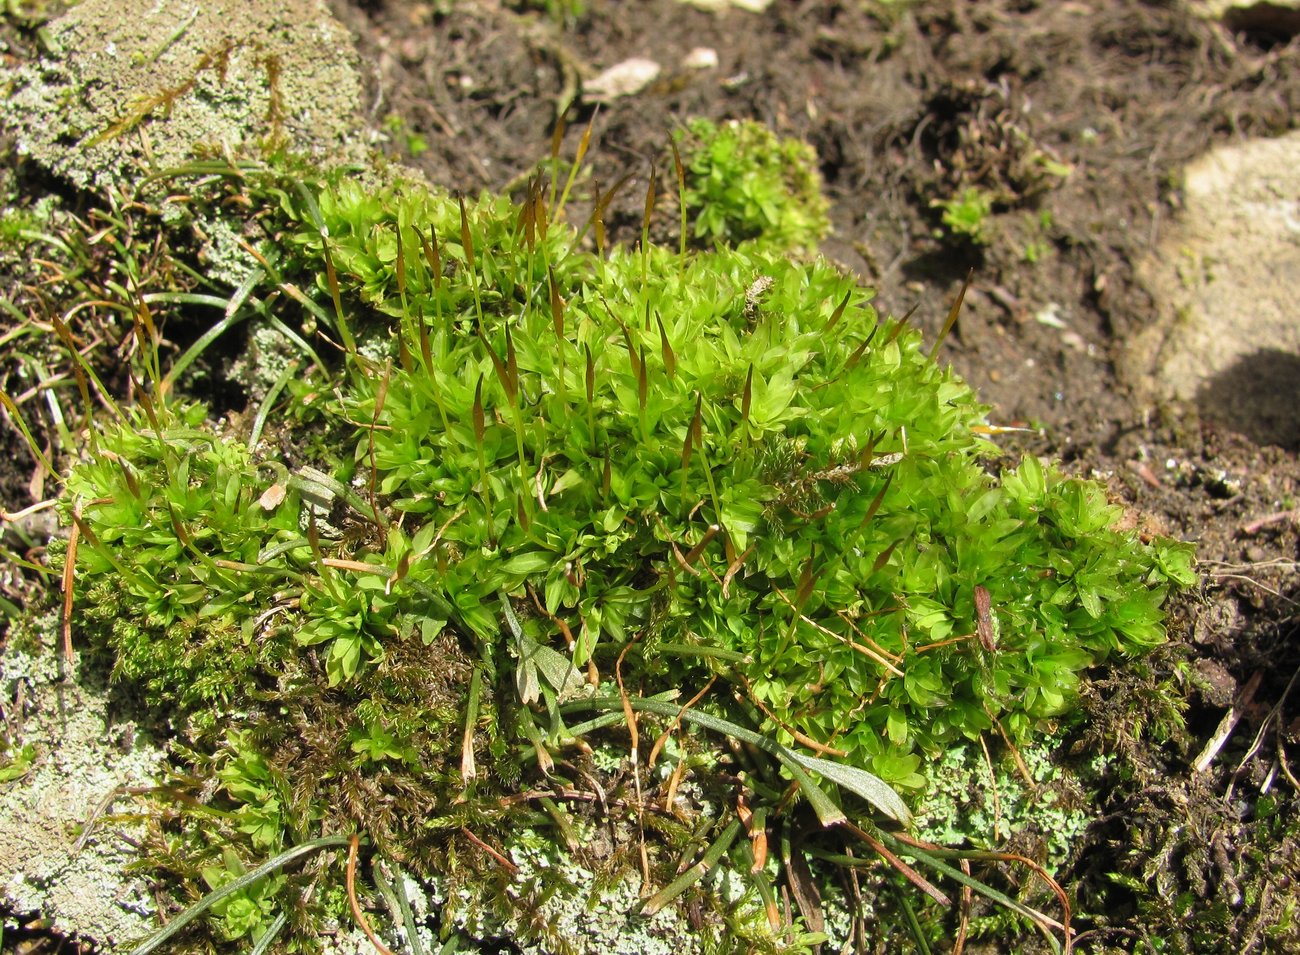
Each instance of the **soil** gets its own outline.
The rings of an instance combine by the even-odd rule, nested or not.
[[[1076,897],[1082,941],[1132,950],[1154,924],[1151,895],[1116,890],[1111,872],[1186,898],[1191,909],[1216,913],[1216,939],[1240,939],[1240,951],[1264,951],[1300,874],[1295,819],[1300,748],[1298,531],[1299,448],[1268,445],[1247,413],[1216,426],[1195,407],[1148,403],[1146,382],[1125,380],[1120,353],[1155,312],[1133,266],[1176,210],[1179,168],[1214,145],[1287,131],[1300,121],[1300,41],[1285,32],[1241,31],[1198,19],[1182,3],[929,0],[921,3],[776,2],[765,13],[705,13],[673,0],[592,3],[568,23],[466,0],[445,16],[426,0],[335,1],[335,13],[356,36],[368,75],[367,107],[376,125],[392,114],[429,149],[399,158],[458,192],[508,189],[548,154],[557,109],[573,71],[589,76],[633,56],[655,59],[664,69],[649,89],[593,108],[579,99],[569,113],[563,153],[573,155],[583,126],[595,115],[591,165],[601,184],[633,176],[606,213],[613,237],[633,240],[650,168],[671,183],[670,132],[688,117],[756,118],[817,147],[835,227],[823,250],[877,289],[877,306],[936,334],[965,278],[972,277],[958,325],[939,351],[991,404],[993,421],[1029,429],[998,438],[1011,460],[1026,451],[1061,457],[1073,472],[1100,475],[1146,529],[1198,542],[1203,582],[1176,605],[1172,647],[1131,672],[1100,673],[1085,701],[1095,716],[1088,740],[1125,762],[1127,783],[1114,789],[1063,881]],[[932,201],[973,185],[998,195],[985,246],[943,237]],[[31,472],[16,446],[0,455],[5,508],[25,506]],[[1263,794],[1275,800],[1292,833],[1273,841],[1262,873],[1255,846]],[[1203,773],[1191,766],[1238,695],[1243,718]],[[1161,685],[1182,687],[1186,731],[1157,734]],[[691,70],[682,61],[701,45],[717,51],[716,70]],[[675,243],[675,210],[655,223]],[[1234,393],[1219,387],[1211,401],[1231,405]],[[1070,169],[1064,178],[1044,170],[1047,163]]]

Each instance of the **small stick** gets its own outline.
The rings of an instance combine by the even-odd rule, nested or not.
[[[385,946],[377,937],[361,909],[356,895],[355,884],[356,868],[359,844],[359,837],[354,833],[349,840],[349,849],[345,879],[346,890],[352,913],[360,928],[381,955],[396,955]]]
[[[1289,520],[1300,523],[1300,508],[1276,512],[1257,519],[1239,527],[1240,532],[1251,537],[1266,527]]]
[[[84,849],[95,829],[97,821],[109,808],[116,799],[128,792],[127,787],[123,784],[111,788],[96,806],[83,824],[81,833],[74,846],[73,853],[79,853]]]
[[[639,637],[635,637],[621,649],[615,665],[615,676],[630,737],[630,754],[637,805],[637,818],[641,866],[642,886],[650,886],[651,877],[644,833],[644,796],[642,791],[639,758],[639,735],[635,714],[625,687],[621,669],[625,657]]]
[[[848,757],[849,753],[818,742],[782,721],[769,709],[762,702],[753,692],[751,684],[742,674],[737,674],[745,689],[747,699],[752,703],[762,712],[764,716],[771,720],[792,736],[796,741],[822,756]]]
[[[999,834],[1001,815],[1001,804],[999,791],[997,786],[995,768],[982,732],[979,736],[981,748],[990,776],[990,787],[993,798],[994,820],[994,842],[1001,842]]]
[[[862,654],[867,656],[895,675],[900,677],[904,676],[904,672],[884,657],[868,647],[828,629],[800,612],[794,603],[775,585],[773,589],[780,599],[796,612],[801,620],[820,632],[840,641]]]
[[[1201,773],[1207,770],[1232,733],[1246,708],[1250,706],[1256,691],[1262,680],[1262,671],[1256,671],[1242,689],[1193,764],[1193,773]]]
[[[913,885],[941,905],[951,908],[952,902],[947,896],[886,847],[883,843],[859,827],[851,823],[845,823],[847,830],[865,842],[892,867]]]
[[[973,891],[969,885],[963,885],[961,890],[959,922],[957,936],[952,947],[952,955],[963,955],[969,927],[970,915],[973,902]],[[970,876],[970,861],[962,858],[959,863],[964,874]]]
[[[518,867],[501,853],[478,837],[466,827],[462,825],[461,832],[469,841],[489,855],[512,875],[517,873]]]
[[[1255,697],[1255,691],[1260,688],[1260,681],[1264,679],[1264,670],[1256,670],[1249,679],[1223,717],[1214,733],[1192,765],[1192,773],[1204,773],[1210,766],[1242,717],[1242,713],[1248,708]]]
[[[1293,673],[1281,695],[1265,715],[1255,736],[1247,752],[1234,772],[1224,799],[1231,799],[1233,788],[1244,773],[1249,762],[1262,748],[1265,735],[1275,720],[1280,721],[1280,716],[1286,700],[1300,675],[1300,666]],[[1279,754],[1283,751],[1279,743]],[[1268,792],[1265,787],[1261,792]]]
[[[51,508],[57,504],[57,499],[47,499],[13,512],[6,511],[0,508],[0,521],[7,523],[19,521],[35,513]]]
[[[62,577],[63,600],[61,618],[61,625],[64,659],[70,669],[74,663],[74,653],[71,634],[71,621],[74,599],[75,566],[79,540],[80,520],[82,516],[82,505],[79,501],[74,508],[74,520],[69,537]]]
[[[646,764],[647,770],[652,769],[662,748],[670,737],[681,725],[682,714],[696,705],[710,690],[717,678],[715,674],[707,684],[686,703],[681,708],[678,715],[661,734],[655,741],[647,758]]]

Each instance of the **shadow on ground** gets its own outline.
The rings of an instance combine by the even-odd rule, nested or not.
[[[1274,445],[1289,450],[1300,449],[1300,356],[1276,349],[1261,349],[1243,357],[1206,381],[1197,392],[1196,405],[1202,418],[1237,432],[1259,445]]]

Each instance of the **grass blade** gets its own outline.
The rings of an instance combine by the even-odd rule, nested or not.
[[[790,770],[791,774],[803,787],[815,810],[819,806],[833,822],[844,820],[843,814],[807,776],[808,771],[814,772],[861,797],[883,815],[903,825],[911,823],[911,813],[896,792],[882,780],[863,769],[799,753],[770,738],[725,719],[697,710],[683,711],[674,704],[646,698],[628,698],[627,703],[633,709],[682,720],[753,745],[776,757]],[[561,712],[580,711],[586,709],[621,710],[625,702],[619,697],[597,697],[563,706]]]
[[[287,917],[283,912],[279,912],[273,922],[259,938],[253,949],[251,949],[249,955],[264,955],[287,923]]]
[[[250,452],[255,451],[265,426],[266,421],[272,406],[289,381],[297,372],[299,365],[298,360],[291,360],[286,366],[284,370],[267,392],[263,400],[253,423],[247,445]]]
[[[328,836],[297,845],[273,857],[266,862],[205,896],[170,922],[133,951],[130,955],[148,955],[156,950],[198,917],[218,903],[279,869],[300,858],[324,849],[345,846],[349,841],[349,836]]]
[[[666,887],[647,900],[641,908],[641,914],[652,917],[702,878],[716,865],[731,846],[741,828],[741,822],[737,819],[733,819],[709,848],[701,859],[676,878]]]
[[[170,393],[178,377],[191,364],[218,338],[232,327],[249,317],[249,313],[228,313],[197,340],[177,359],[162,380],[160,391],[164,394]]]

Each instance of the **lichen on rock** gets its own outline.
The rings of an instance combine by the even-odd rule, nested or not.
[[[46,59],[0,75],[9,97],[7,121],[21,152],[49,170],[84,188],[139,183],[143,170],[172,168],[203,154],[259,155],[283,146],[327,162],[357,160],[365,153],[355,117],[361,90],[352,40],[319,0],[196,5],[170,0],[87,0],[47,27],[51,48]]]
[[[140,857],[124,836],[140,839],[143,826],[105,821],[105,813],[128,809],[128,789],[151,786],[164,758],[161,751],[136,732],[134,724],[111,719],[106,691],[88,681],[64,682],[51,643],[31,654],[8,645],[0,659],[0,688],[7,701],[22,698],[22,743],[34,745],[37,755],[32,769],[23,777],[0,787],[0,904],[13,913],[39,911],[69,937],[88,938],[109,946],[148,934],[154,922],[155,907],[144,878],[126,871]],[[57,619],[45,617],[46,635],[56,633]]]

